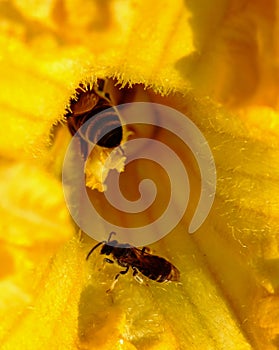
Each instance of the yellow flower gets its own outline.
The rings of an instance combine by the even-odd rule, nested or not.
[[[257,349],[273,350],[278,347],[279,320],[278,179],[279,122],[278,117],[278,39],[279,33],[278,2],[252,1],[157,1],[127,0],[99,1],[55,0],[42,2],[33,0],[0,2],[1,84],[1,162],[0,205],[1,225],[0,314],[1,318],[0,341],[2,349]],[[115,78],[123,87],[127,84],[135,87],[152,101],[168,105],[181,111],[191,119],[203,133],[212,151],[217,169],[217,193],[211,212],[199,230],[192,235],[187,233],[190,220],[197,204],[200,180],[194,158],[177,139],[168,135],[168,142],[188,167],[191,189],[190,204],[183,219],[171,233],[152,246],[156,253],[172,261],[181,272],[181,283],[164,285],[150,281],[149,287],[136,283],[130,275],[122,276],[114,291],[108,296],[105,291],[119,270],[117,266],[110,266],[98,272],[101,260],[97,253],[86,263],[85,257],[94,242],[85,235],[79,236],[66,207],[61,182],[61,168],[67,143],[65,128],[53,128],[54,124],[61,123],[68,102],[80,82],[94,81],[98,77]],[[133,201],[139,195],[136,180],[142,179],[141,169],[136,164],[129,170],[126,193]],[[122,213],[117,218],[128,224],[143,224],[162,210],[160,205],[143,216],[129,218]],[[159,182],[159,195],[165,196],[165,173],[154,173],[153,165],[148,165],[145,172]],[[94,190],[89,194],[106,213],[102,194]],[[165,142],[165,133],[161,131],[153,137]],[[135,129],[135,135],[144,135],[145,129]],[[142,85],[150,90],[141,90]]]

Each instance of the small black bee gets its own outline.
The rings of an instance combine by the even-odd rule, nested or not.
[[[100,254],[111,255],[113,259],[104,258],[105,262],[112,264],[114,259],[120,267],[125,267],[125,270],[121,271],[116,275],[111,287],[107,292],[112,290],[120,275],[125,275],[131,266],[134,278],[142,284],[142,279],[137,276],[138,272],[150,279],[158,282],[179,281],[180,275],[179,270],[172,264],[164,258],[148,253],[149,247],[144,247],[141,249],[134,247],[127,243],[125,244],[121,244],[116,240],[111,240],[112,235],[116,232],[111,232],[107,241],[98,242],[89,252],[86,258],[88,260],[93,251],[102,244]]]
[[[106,148],[113,148],[119,146],[123,137],[123,130],[119,115],[116,108],[112,106],[109,94],[104,92],[105,80],[101,79],[98,79],[97,85],[93,87],[89,85],[86,86],[82,84],[76,89],[77,97],[70,100],[70,105],[66,112],[65,116],[67,120],[67,124],[72,137],[79,129],[79,135],[81,142],[83,141],[82,147],[84,156],[87,156],[86,143],[90,142]],[[81,132],[79,128],[90,119],[90,122],[86,130]],[[110,110],[99,115],[97,114],[111,108],[114,110]]]

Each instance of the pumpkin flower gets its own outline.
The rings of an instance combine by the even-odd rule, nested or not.
[[[109,1],[73,0],[13,0],[0,2],[1,142],[0,221],[1,225],[0,268],[0,349],[10,350],[57,349],[210,349],[242,350],[255,349],[276,350],[279,345],[279,206],[278,202],[279,160],[279,2],[259,0],[181,1],[113,0]],[[190,150],[174,135],[166,134],[164,130],[150,131],[139,125],[126,134],[127,138],[145,137],[167,143],[187,167],[190,189],[190,199],[184,216],[170,233],[150,246],[153,253],[166,259],[180,270],[180,281],[163,284],[149,280],[141,284],[134,280],[130,272],[120,277],[112,293],[105,293],[121,268],[115,263],[102,268],[102,258],[96,250],[86,262],[86,255],[96,242],[76,227],[65,203],[61,178],[62,166],[71,136],[65,124],[65,110],[80,83],[91,83],[102,77],[112,82],[119,103],[143,101],[154,102],[174,108],[189,118],[203,134],[212,152],[216,167],[217,181],[214,203],[205,221],[193,235],[188,234],[188,227],[198,202],[201,180],[198,165]],[[89,196],[103,214],[127,226],[143,226],[160,215],[170,193],[169,180],[163,169],[156,169],[151,161],[144,168],[136,163],[120,169],[124,195],[132,202],[139,197],[139,181],[151,177],[158,187],[159,204],[150,207],[145,213],[129,215],[111,208],[105,201],[103,184],[99,177],[104,165],[99,152],[87,170]]]

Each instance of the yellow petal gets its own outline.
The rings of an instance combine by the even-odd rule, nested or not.
[[[195,52],[190,55],[186,55],[178,61],[176,66],[184,77],[190,80],[197,93],[208,94],[223,103],[232,107],[242,107],[250,104],[263,105],[278,109],[278,30],[279,30],[277,17],[278,13],[278,1],[273,1],[267,6],[265,0],[255,1],[216,1],[206,4],[202,1],[190,2],[187,6],[191,12],[190,22],[194,34]]]
[[[278,203],[278,111],[278,22],[274,14],[279,12],[276,0],[269,6],[261,1],[169,2],[128,1],[95,2],[70,0],[41,3],[27,0],[1,3],[3,25],[0,34],[1,56],[1,93],[0,104],[2,112],[0,153],[3,158],[25,162],[24,170],[11,171],[11,194],[1,185],[3,195],[13,199],[20,210],[26,206],[36,213],[45,198],[49,200],[46,210],[38,210],[39,222],[47,223],[39,229],[33,219],[28,226],[25,219],[5,209],[3,213],[3,231],[8,229],[8,243],[0,253],[6,260],[7,269],[1,270],[3,279],[19,270],[20,262],[24,262],[23,275],[2,281],[3,300],[10,305],[1,312],[5,345],[7,349],[65,348],[94,347],[93,332],[103,348],[121,347],[156,348],[223,349],[276,348],[278,312]],[[65,107],[80,81],[93,80],[98,76],[113,76],[123,83],[142,83],[163,94],[173,91],[182,92],[172,104],[190,116],[203,132],[212,149],[217,167],[218,181],[216,202],[203,228],[192,237],[186,234],[188,216],[174,233],[154,247],[159,254],[172,259],[182,272],[182,286],[170,285],[165,289],[153,283],[149,288],[132,283],[128,276],[120,281],[117,290],[111,298],[104,292],[119,269],[115,268],[106,273],[97,273],[97,267],[92,270],[92,287],[87,287],[81,275],[88,245],[81,256],[78,242],[72,242],[60,252],[49,267],[45,268],[50,252],[36,251],[37,242],[60,244],[71,230],[63,219],[53,223],[60,234],[50,238],[47,234],[53,207],[57,209],[57,185],[41,179],[46,167],[57,176],[63,156],[59,155],[60,144],[48,147],[52,124],[62,120]],[[35,277],[36,287],[33,291],[31,276],[23,283],[29,263],[33,269],[36,262],[24,253],[11,248],[9,238],[18,236],[20,244],[31,245],[36,258],[42,257]],[[26,190],[29,194],[35,188],[30,207],[17,194],[18,177],[27,183]],[[44,168],[38,177],[25,169],[37,159],[35,167]],[[23,311],[30,303],[35,309],[27,309],[15,322],[15,310]],[[219,106],[216,101],[235,108],[233,112]],[[35,232],[35,239],[29,238],[28,231]],[[52,336],[56,327],[60,336]],[[38,285],[44,270],[46,275]],[[61,203],[61,214],[66,209]],[[158,321],[162,326],[156,332]],[[193,175],[195,169],[190,159]],[[151,327],[154,337],[148,333]]]
[[[36,163],[24,163],[19,162],[6,168],[1,168],[0,201],[0,216],[6,219],[2,225],[1,240],[7,243],[31,247],[38,246],[45,244],[46,242],[54,247],[69,239],[73,233],[73,230],[67,209],[64,205],[64,198],[61,186],[59,182],[44,171],[38,167]]]
[[[59,182],[53,178],[35,164],[19,162],[15,164],[11,163],[6,167],[8,163],[1,163],[0,203],[1,229],[1,249],[0,253],[1,261],[1,289],[0,295],[1,305],[0,309],[1,319],[5,321],[0,329],[0,337],[2,338],[6,332],[10,330],[19,314],[32,304],[39,282],[51,256],[73,235],[73,228],[67,211],[64,205],[63,193]]]
[[[17,314],[13,322],[13,326],[9,331],[8,335],[1,341],[3,349],[37,349],[41,348],[64,349],[76,349],[78,325],[78,304],[82,286],[84,282],[84,275],[82,269],[76,267],[81,265],[82,257],[79,251],[79,247],[76,241],[70,241],[50,262],[44,273],[40,283],[37,287],[38,294],[30,306],[24,311],[22,315]]]

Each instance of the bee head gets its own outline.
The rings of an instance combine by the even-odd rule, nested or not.
[[[101,249],[100,254],[109,255],[110,255],[114,248],[112,245],[104,244]]]

